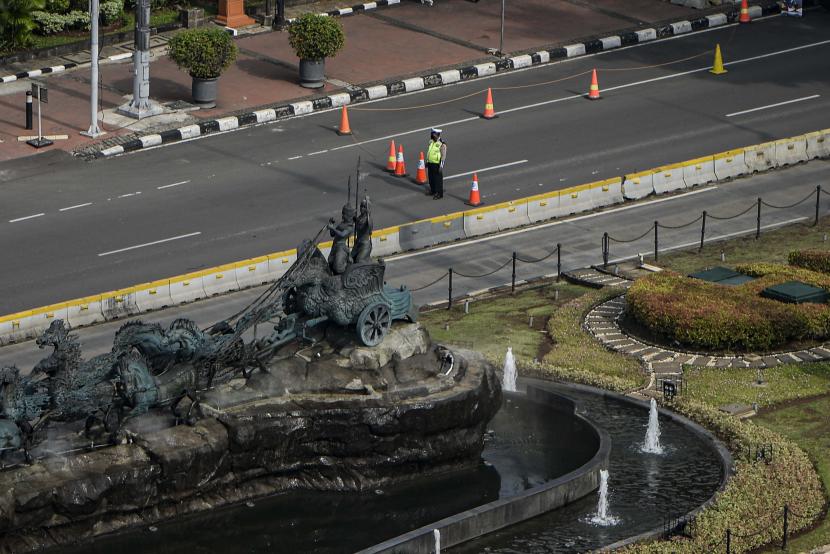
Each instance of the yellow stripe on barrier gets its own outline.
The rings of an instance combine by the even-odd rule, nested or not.
[[[607,179],[600,181],[594,182],[586,185],[591,189],[601,188],[603,192],[609,192],[611,184],[620,184],[622,179],[621,177],[615,177],[613,178]]]
[[[523,201],[525,201],[529,204],[532,202],[538,202],[540,207],[544,207],[548,205],[548,201],[555,198],[558,199],[560,191],[551,191],[553,192],[544,193],[525,198]]]
[[[713,155],[713,160],[718,160],[726,158],[727,163],[729,163],[737,156],[744,153],[744,147],[740,149],[735,149],[726,151]]]
[[[625,175],[625,181],[632,181],[636,184],[639,184],[640,178],[655,174],[653,173],[656,171],[654,169],[648,170]]]
[[[695,166],[695,169],[699,171],[703,169],[703,165],[714,161],[714,156],[707,156],[705,157],[698,158],[691,160],[689,160],[678,165],[685,167]]]

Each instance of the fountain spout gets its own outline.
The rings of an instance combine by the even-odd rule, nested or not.
[[[660,443],[660,438],[659,417],[656,400],[653,397],[650,402],[650,408],[648,424],[644,443],[641,450],[645,453],[656,454],[663,454],[663,448]]]
[[[503,374],[503,382],[502,387],[504,391],[511,392],[517,392],[516,385],[517,373],[515,359],[511,347],[508,347],[505,359]]]

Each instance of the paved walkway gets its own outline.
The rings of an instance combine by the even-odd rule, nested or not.
[[[399,5],[341,19],[346,35],[346,47],[335,57],[327,60],[328,85],[318,93],[327,94],[353,86],[370,84],[410,75],[423,74],[453,66],[494,59],[486,50],[499,47],[499,13],[501,4],[498,0],[462,1],[437,0],[432,8],[410,0]],[[252,28],[257,32],[237,39],[240,52],[237,62],[222,76],[216,109],[200,110],[190,104],[190,77],[164,55],[169,34],[153,36],[150,95],[165,107],[165,114],[137,122],[114,114],[116,108],[127,101],[132,90],[132,66],[130,60],[101,64],[100,107],[103,113],[102,127],[108,134],[98,141],[117,143],[119,138],[136,132],[158,132],[197,121],[250,110],[259,106],[314,96],[297,84],[297,59],[288,44],[287,32],[270,32],[262,28]],[[512,53],[571,41],[590,35],[640,27],[699,12],[660,0],[525,0],[508,6],[504,50]],[[78,133],[89,128],[90,109],[89,102],[90,70],[86,68],[37,78],[50,88],[49,104],[43,107],[43,131],[45,135],[70,135],[68,140],[58,142],[53,148],[75,150],[94,142]],[[29,79],[0,85],[0,161],[31,155],[37,152],[17,137],[36,133],[25,129],[25,92],[32,85]],[[73,62],[89,61],[89,52],[0,68],[1,75]],[[102,57],[131,51],[129,43],[103,48]],[[323,6],[305,5],[299,11],[318,11],[332,7],[329,0]]]

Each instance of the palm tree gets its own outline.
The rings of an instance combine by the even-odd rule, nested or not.
[[[43,9],[45,0],[0,0],[0,50],[13,50],[24,48],[30,44],[32,31],[36,27],[32,17],[32,12]]]

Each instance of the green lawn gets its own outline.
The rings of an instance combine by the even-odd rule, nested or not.
[[[755,422],[793,440],[808,454],[817,468],[826,490],[830,481],[830,394],[820,398],[802,402],[766,412],[755,418]],[[790,541],[786,552],[807,552],[819,546],[830,544],[830,520],[824,518],[816,529]],[[780,551],[780,548],[768,547],[765,552]]]

